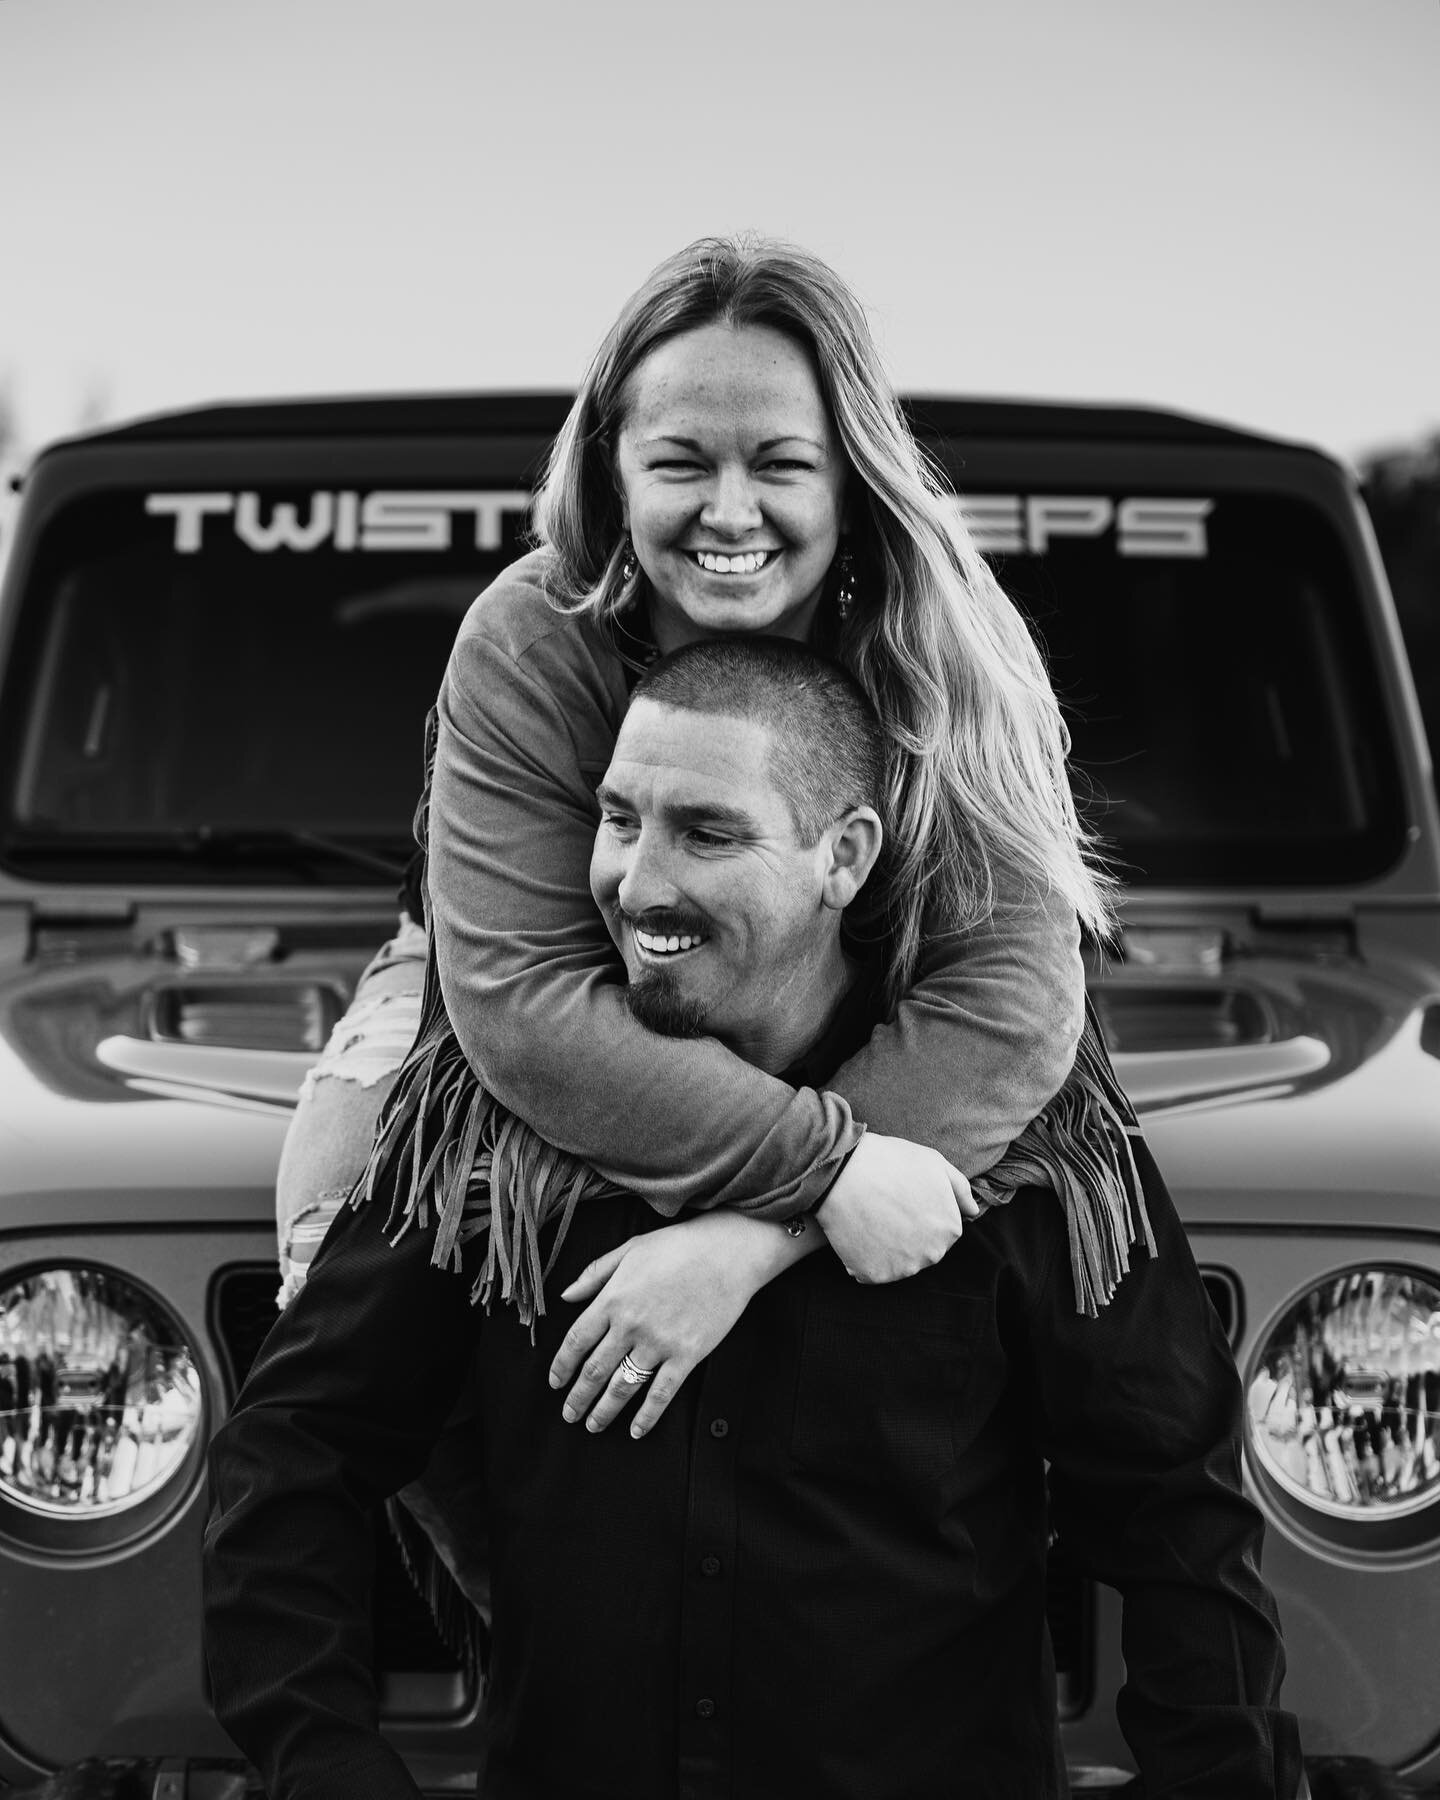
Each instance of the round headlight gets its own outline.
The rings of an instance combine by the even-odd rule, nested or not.
[[[26,1511],[55,1517],[84,1518],[116,1514],[152,1498],[182,1467],[202,1428],[201,1383],[181,1331],[154,1299],[117,1273],[90,1268],[54,1268],[18,1274],[0,1285],[0,1496]]]
[[[1385,1520],[1413,1513],[1440,1498],[1440,1278],[1405,1269],[1365,1268],[1337,1274],[1310,1288],[1275,1322],[1254,1359],[1247,1387],[1248,1436],[1257,1463],[1282,1490],[1316,1511],[1339,1518]]]

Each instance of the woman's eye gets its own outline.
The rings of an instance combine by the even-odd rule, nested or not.
[[[773,459],[764,466],[770,469],[786,473],[806,473],[811,472],[812,465],[802,460],[794,459]]]

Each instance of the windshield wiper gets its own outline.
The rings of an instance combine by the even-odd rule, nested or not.
[[[252,845],[262,849],[272,846],[304,853],[318,852],[357,867],[398,879],[404,873],[409,861],[408,854],[397,858],[322,834],[295,827],[233,827],[202,824],[183,828],[179,840],[185,847],[202,851],[211,846],[222,852],[241,850]]]
[[[398,881],[408,866],[409,854],[401,850],[387,854],[302,828],[225,826],[204,824],[179,826],[171,830],[104,831],[12,830],[0,842],[0,853],[62,858],[67,864],[106,854],[242,862],[247,850],[273,861],[278,851],[287,861],[302,867],[321,856]]]

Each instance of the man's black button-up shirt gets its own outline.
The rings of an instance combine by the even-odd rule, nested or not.
[[[216,1711],[266,1777],[272,1800],[409,1800],[417,1790],[377,1730],[365,1583],[370,1507],[419,1472],[474,1362],[483,1434],[495,1606],[479,1793],[489,1800],[935,1800],[941,1796],[1040,1797],[1060,1792],[1052,1668],[1044,1615],[1045,1556],[1052,1524],[1085,1570],[1122,1591],[1127,1675],[1119,1715],[1151,1795],[1291,1796],[1300,1776],[1296,1724],[1277,1707],[1283,1660],[1273,1606],[1258,1574],[1259,1518],[1240,1488],[1238,1378],[1177,1218],[1142,1144],[1157,1258],[1142,1254],[1098,1320],[1076,1315],[1063,1213],[1052,1193],[1028,1190],[975,1225],[939,1265],[893,1286],[857,1286],[823,1250],[766,1287],[645,1440],[565,1424],[545,1375],[574,1309],[553,1304],[533,1343],[508,1308],[471,1309],[467,1282],[429,1266],[429,1238],[417,1232],[388,1248],[377,1208],[343,1216],[263,1352],[211,1458],[216,1506],[207,1548],[207,1646]],[[548,1285],[552,1295],[606,1248],[663,1223],[640,1202],[610,1199],[581,1207]]]

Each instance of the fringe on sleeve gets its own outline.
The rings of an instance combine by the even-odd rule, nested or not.
[[[624,1192],[583,1162],[554,1148],[484,1089],[454,1036],[440,993],[432,957],[427,967],[420,1029],[382,1114],[369,1160],[351,1197],[355,1206],[388,1197],[386,1228],[393,1244],[409,1229],[433,1230],[432,1264],[462,1272],[464,1246],[483,1234],[486,1253],[471,1288],[471,1300],[489,1308],[495,1297],[516,1307],[522,1321],[530,1326],[545,1309],[544,1286],[580,1201]],[[558,1225],[548,1258],[542,1264],[540,1235],[552,1222]]]
[[[486,1620],[479,1613],[444,1562],[422,1525],[411,1515],[397,1496],[391,1496],[383,1506],[388,1529],[410,1584],[426,1608],[442,1644],[461,1665],[472,1687],[483,1677],[488,1665],[490,1636]]]
[[[1022,1186],[1053,1188],[1066,1214],[1077,1311],[1093,1317],[1111,1298],[1130,1265],[1130,1249],[1142,1240],[1150,1256],[1156,1249],[1131,1140],[1141,1134],[1137,1118],[1115,1075],[1095,1013],[1087,997],[1085,1022],[1072,1071],[1061,1091],[1012,1144],[998,1163],[971,1184],[976,1197],[987,1205],[1006,1204]]]

